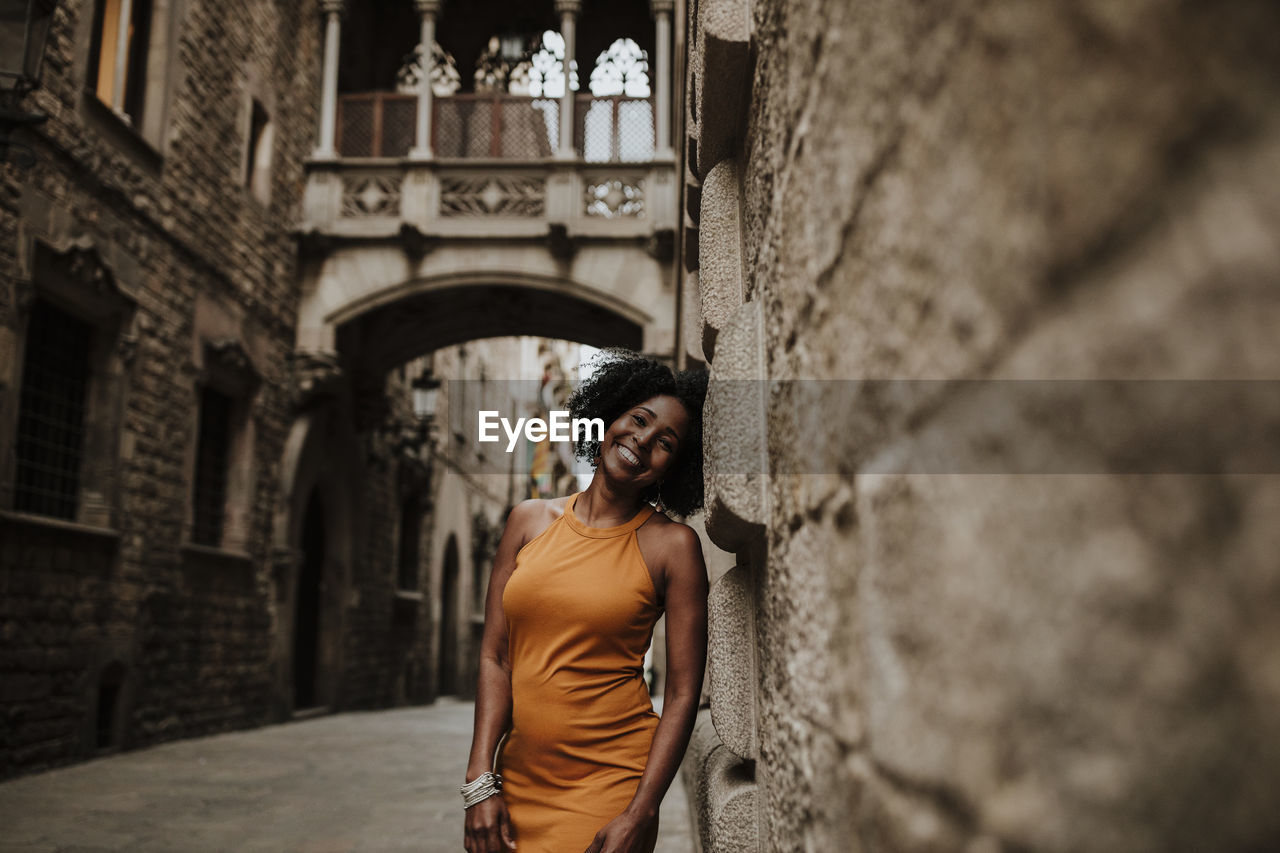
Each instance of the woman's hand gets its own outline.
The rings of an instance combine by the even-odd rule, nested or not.
[[[485,799],[466,810],[464,849],[470,853],[502,853],[516,848],[516,844],[512,837],[509,815],[502,794],[498,793]]]
[[[654,818],[645,818],[626,812],[611,821],[598,831],[585,853],[646,853]]]

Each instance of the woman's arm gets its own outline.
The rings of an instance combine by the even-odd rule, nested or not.
[[[586,853],[627,853],[640,849],[646,830],[658,813],[660,803],[675,776],[688,744],[695,721],[706,661],[706,645],[708,579],[699,539],[692,529],[682,524],[672,525],[669,541],[664,543],[665,565],[667,670],[661,719],[653,737],[647,763],[633,799],[624,812],[600,831]]]
[[[502,595],[508,580],[515,569],[515,556],[527,540],[531,520],[539,514],[540,502],[524,501],[511,510],[497,549],[486,597],[484,628],[480,651],[472,745],[465,780],[469,782],[491,769],[497,744],[511,724],[512,700],[507,624],[502,605]],[[499,843],[510,847],[510,828],[505,806],[498,794],[467,809],[465,847],[472,853],[485,853],[502,849]]]

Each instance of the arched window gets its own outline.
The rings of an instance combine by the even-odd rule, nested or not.
[[[650,95],[647,54],[631,38],[620,38],[599,55],[591,75],[591,92],[597,100],[588,105],[581,117],[580,142],[583,159],[589,162],[642,162],[652,159],[654,152],[654,120],[652,104],[647,100]]]
[[[563,65],[565,50],[563,37],[556,31],[548,30],[543,32],[535,47],[528,57],[514,66],[509,75],[508,90],[510,94],[526,95],[536,98],[558,98],[564,95],[564,80]],[[579,90],[576,61],[571,64],[570,90]]]
[[[446,97],[455,94],[461,86],[461,80],[454,57],[442,49],[438,42],[433,44],[433,55],[431,75],[432,95]],[[417,93],[420,89],[423,75],[422,66],[422,51],[420,43],[407,56],[404,63],[397,72],[397,92],[404,94]]]
[[[650,96],[647,54],[631,38],[619,38],[598,57],[590,79],[590,86],[593,96],[602,97],[622,95],[641,98]]]

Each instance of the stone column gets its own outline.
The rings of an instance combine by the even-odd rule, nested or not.
[[[655,125],[655,159],[675,160],[671,140],[671,25],[674,0],[651,0],[651,7],[655,16],[654,97]]]
[[[576,22],[582,7],[582,0],[555,0],[555,8],[561,19],[561,31],[565,47],[564,66],[565,88],[560,107],[560,136],[557,157],[561,159],[576,159],[577,153],[574,149],[574,92],[570,86],[573,62],[575,58]]]
[[[431,144],[432,112],[432,101],[431,78],[433,68],[436,18],[439,13],[442,4],[441,0],[414,0],[420,17],[420,35],[422,80],[418,95],[416,134],[414,147],[410,152],[411,157],[417,159],[430,159],[434,156]]]
[[[337,91],[337,73],[338,69],[341,20],[345,5],[345,0],[321,0],[321,8],[326,20],[326,25],[323,66],[319,145],[313,156],[319,159],[336,159],[335,134]]]

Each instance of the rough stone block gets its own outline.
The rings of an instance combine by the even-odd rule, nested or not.
[[[730,570],[712,586],[708,602],[709,618],[708,674],[710,683],[711,715],[717,733],[725,746],[742,758],[755,759],[758,754],[757,722],[755,708],[755,687],[756,683],[754,607],[750,566],[740,565]]]
[[[684,177],[685,212],[696,222],[700,216],[702,183],[692,172],[687,162]]]
[[[697,272],[687,272],[684,277],[682,293],[681,324],[681,333],[686,354],[699,362],[707,362],[702,346],[701,323],[701,299],[699,283],[699,276]]]
[[[1263,330],[1280,324],[1280,298],[1252,272],[1280,266],[1280,252],[1257,213],[1278,208],[1246,179],[1280,157],[1280,144],[1223,153],[1209,165],[1220,182],[1182,200],[1175,213],[1093,276],[1089,290],[1070,295],[997,366],[997,382],[965,389],[868,467],[888,473],[861,474],[857,510],[864,547],[856,598],[867,672],[860,687],[874,759],[898,777],[955,793],[994,835],[1026,849],[1168,850],[1199,849],[1246,850],[1280,836],[1280,823],[1258,793],[1280,787],[1280,724],[1269,710],[1280,697],[1273,650],[1280,637],[1271,603],[1280,595],[1274,516],[1280,511],[1280,482],[1251,466],[1267,458],[1257,437],[1279,434],[1280,410],[1274,394],[1238,380],[1276,376],[1280,354]],[[1078,384],[1086,396],[1056,402],[1053,378],[1102,377]]]
[[[705,480],[707,532],[718,547],[735,552],[763,532],[767,505],[766,492],[768,465],[766,454],[765,418],[766,394],[762,306],[758,303],[748,303],[738,308],[720,336],[717,355],[712,364],[704,415]]]
[[[683,766],[691,808],[696,813],[701,853],[754,853],[761,849],[759,834],[757,786],[754,777],[754,764],[736,757],[718,738],[709,713],[705,710],[700,712]]]
[[[735,311],[743,302],[742,225],[740,211],[740,190],[736,160],[729,159],[721,162],[708,174],[702,188],[702,211],[699,221],[699,268],[702,299],[702,335],[703,349],[709,358],[714,358],[715,340]]]
[[[682,228],[683,234],[683,260],[686,272],[697,272],[699,268],[700,238],[698,225],[686,212],[683,216]]]
[[[697,45],[701,54],[700,69],[713,69],[715,73],[702,73],[694,77],[694,113],[698,122],[698,155],[695,169],[699,177],[705,177],[712,167],[738,150],[744,128],[747,98],[750,88],[750,9],[746,0],[702,0],[698,7]]]

